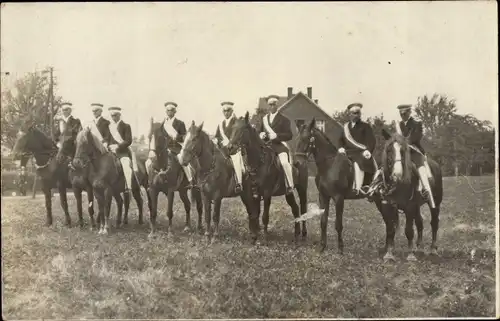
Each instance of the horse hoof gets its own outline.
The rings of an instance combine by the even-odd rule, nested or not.
[[[189,226],[186,226],[183,230],[184,233],[189,233],[191,229],[190,228]]]
[[[414,253],[410,253],[407,257],[407,261],[414,262],[418,261],[417,260],[417,259]]]
[[[209,235],[210,237],[210,235],[209,231],[205,231],[204,235],[208,237]]]
[[[438,254],[438,252],[436,248],[432,248],[430,251],[430,255],[436,256],[440,256]]]
[[[326,245],[320,245],[319,249],[318,247],[318,252],[320,253],[324,253],[326,249]]]
[[[386,253],[383,258],[384,262],[388,262],[392,261],[395,262],[396,260],[393,254]]]
[[[154,237],[154,233],[152,232],[151,231],[148,235],[148,239],[153,239]]]
[[[109,234],[108,233],[108,231],[107,230],[103,230],[102,234],[105,235]]]
[[[123,223],[123,225],[128,225],[128,221],[126,219]]]
[[[138,225],[143,225],[143,220],[139,219],[141,220],[138,220]]]

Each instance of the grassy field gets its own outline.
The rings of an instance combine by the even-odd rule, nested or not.
[[[3,319],[66,318],[202,318],[360,317],[495,316],[495,190],[474,194],[465,181],[447,178],[438,238],[439,258],[420,253],[418,262],[407,262],[403,216],[401,229],[396,238],[396,262],[383,263],[380,252],[385,232],[383,221],[373,205],[363,200],[346,202],[344,221],[345,255],[337,255],[334,219],[329,222],[328,250],[321,255],[316,251],[319,238],[319,217],[309,220],[309,239],[297,248],[293,246],[292,216],[282,196],[273,200],[270,220],[272,239],[269,246],[250,246],[248,240],[248,222],[239,200],[229,199],[223,201],[221,220],[221,240],[208,246],[204,237],[194,233],[183,233],[184,213],[177,194],[174,209],[174,234],[168,236],[164,233],[167,220],[164,212],[159,216],[160,232],[157,238],[148,241],[148,224],[138,227],[134,201],[128,227],[118,230],[112,229],[109,236],[99,236],[86,228],[65,228],[58,198],[54,198],[54,227],[45,228],[45,213],[42,196],[35,199],[3,199],[2,212]],[[494,186],[494,177],[470,178],[474,189],[481,190]],[[428,208],[423,208],[424,224],[424,241],[427,251],[430,244],[430,216]],[[318,202],[315,184],[310,184],[308,202]],[[73,222],[77,222],[75,200],[70,197]],[[161,196],[162,206],[167,201]]]

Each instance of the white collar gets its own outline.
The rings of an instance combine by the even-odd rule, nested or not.
[[[64,117],[63,115],[62,119],[62,121],[63,119],[66,124],[68,120],[71,116],[70,114],[68,117]]]
[[[231,116],[228,118],[224,118],[224,121],[225,123],[230,122],[234,117],[235,119],[234,111]]]
[[[112,121],[111,124],[115,125],[113,126],[118,126],[122,120],[121,119],[117,122]]]
[[[165,117],[165,122],[169,123],[173,123],[176,118],[175,116],[170,119],[167,117]]]
[[[96,123],[103,117],[101,116],[97,117],[99,118],[94,118],[95,123]]]
[[[408,122],[412,117],[411,115],[406,121],[404,121],[402,122],[406,125]]]

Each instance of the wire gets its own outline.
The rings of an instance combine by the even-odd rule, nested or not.
[[[459,175],[463,177],[466,179],[466,180],[469,186],[473,191],[475,193],[481,193],[489,191],[495,189],[495,186],[492,187],[484,190],[479,191],[475,190],[473,186],[471,184],[468,177],[462,174]]]

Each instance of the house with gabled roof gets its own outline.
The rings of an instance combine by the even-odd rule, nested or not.
[[[316,120],[316,127],[324,132],[335,145],[343,129],[341,124],[336,121],[324,110],[319,105],[319,100],[313,98],[312,91],[312,87],[307,87],[307,93],[300,91],[294,94],[293,87],[288,87],[286,96],[280,96],[278,101],[279,111],[290,120],[294,139],[291,143],[291,148],[295,148],[295,139],[297,136],[299,128],[304,124],[310,122],[314,117]],[[266,113],[269,107],[266,101],[266,97],[260,97],[258,103],[258,108],[262,113]],[[260,124],[261,119],[259,118],[252,119],[256,125]]]

